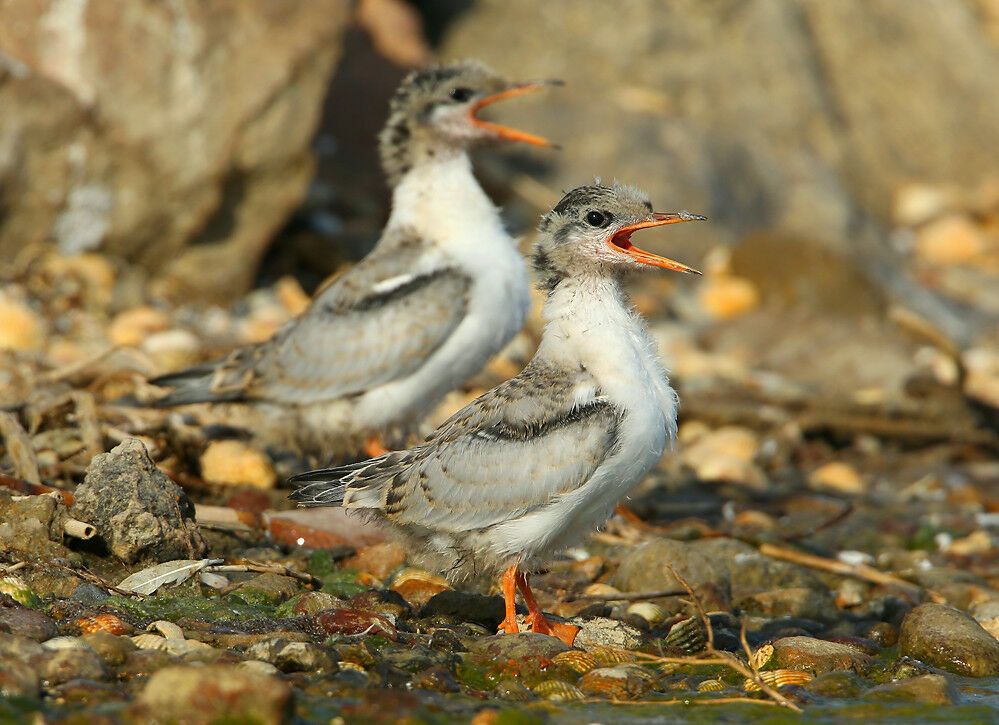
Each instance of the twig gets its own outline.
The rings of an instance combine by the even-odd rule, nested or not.
[[[320,585],[321,581],[312,575],[307,573],[301,572],[279,565],[267,565],[249,563],[245,564],[226,564],[205,567],[204,571],[215,572],[240,572],[273,573],[279,574],[295,578],[313,585]]]
[[[620,593],[612,595],[588,594],[583,594],[573,597],[570,601],[590,600],[605,601],[637,601],[682,595],[688,592],[682,589],[675,589],[652,592],[640,593]]]
[[[796,532],[782,536],[781,540],[786,542],[799,540],[814,535],[814,534],[829,528],[842,521],[854,511],[854,506],[852,502],[844,502],[844,506],[840,511],[816,526],[811,527],[803,531]]]
[[[17,493],[27,495],[39,495],[54,494],[58,493],[62,498],[62,502],[67,506],[72,506],[74,502],[75,498],[73,493],[42,484],[28,481],[22,479],[0,474],[0,487],[6,488]]]
[[[875,584],[900,587],[906,589],[925,592],[934,603],[946,603],[946,599],[939,593],[869,566],[862,564],[852,564],[810,554],[783,547],[764,543],[759,548],[760,553],[766,556],[837,574],[861,579]]]
[[[674,576],[686,590],[696,607],[702,622],[706,629],[707,635],[706,651],[731,668],[735,670],[758,685],[776,704],[799,713],[803,710],[765,682],[754,669],[750,669],[736,657],[728,652],[717,650],[714,646],[713,630],[708,616],[693,590],[686,581],[675,569],[671,564],[666,563]]]

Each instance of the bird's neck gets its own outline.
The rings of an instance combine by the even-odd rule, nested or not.
[[[405,173],[393,190],[392,211],[388,224],[392,226],[402,226],[415,229],[428,241],[445,244],[454,241],[464,247],[470,247],[468,240],[489,231],[503,230],[498,212],[474,177],[470,160],[466,152],[452,148],[446,153],[433,155],[424,159]]]
[[[542,347],[554,350],[561,347],[571,348],[571,352],[577,354],[590,348],[597,349],[602,344],[601,340],[618,335],[617,331],[632,327],[637,323],[620,283],[616,278],[600,274],[564,276],[550,289],[542,313],[546,323]]]
[[[426,129],[420,128],[414,129],[404,116],[390,118],[379,138],[379,148],[383,170],[391,188],[397,187],[409,173],[421,166],[434,165],[459,157],[467,158],[467,152],[454,144],[435,136]]]

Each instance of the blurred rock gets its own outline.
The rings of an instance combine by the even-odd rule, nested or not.
[[[276,484],[277,476],[267,456],[255,447],[238,440],[212,441],[200,458],[201,474],[204,479],[213,483],[224,485],[247,485],[265,489],[273,488]]]
[[[898,644],[902,653],[930,665],[961,675],[973,677],[993,676],[999,673],[999,642],[969,615],[956,609],[939,604],[927,603],[918,606],[909,612],[902,622]]]
[[[93,524],[114,555],[126,563],[142,561],[160,562],[176,559],[200,558],[206,550],[206,544],[195,521],[195,508],[185,493],[154,465],[141,442],[131,437],[107,453],[95,456],[92,460],[83,483],[78,487],[71,515]]]
[[[0,148],[17,150],[0,155],[0,189],[4,198],[4,223],[0,233],[0,257],[10,259],[25,246],[52,239],[65,254],[99,249],[137,262],[170,280],[163,291],[223,299],[249,286],[268,241],[302,199],[314,165],[310,145],[350,8],[346,0],[300,3],[293,0],[226,0],[209,4],[187,1],[169,4],[148,0],[130,4],[128,13],[102,4],[67,4],[46,0],[5,8],[0,40],[7,61],[0,73]]]
[[[925,674],[905,680],[883,684],[871,689],[863,696],[867,699],[882,700],[892,702],[901,701],[926,703],[936,705],[950,705],[958,698],[957,688],[946,676],[938,674]]]
[[[41,317],[28,306],[5,294],[0,293],[0,350],[35,350],[41,347],[45,338],[45,324]]]
[[[522,632],[515,634],[498,634],[476,639],[469,649],[471,655],[484,656],[488,661],[499,662],[511,659],[516,660],[526,657],[541,657],[550,658],[571,648],[555,637],[531,632]]]
[[[345,567],[367,572],[379,579],[383,580],[395,569],[405,563],[406,557],[405,549],[399,544],[394,542],[386,542],[359,548],[355,555],[343,562]]]
[[[925,223],[951,209],[956,205],[957,200],[954,193],[937,185],[918,183],[907,183],[896,190],[892,212],[892,220],[895,225],[906,227],[914,227]]]
[[[781,638],[773,643],[774,649],[773,662],[777,667],[793,669],[805,670],[817,675],[836,670],[848,670],[862,675],[866,673],[873,663],[871,657],[860,650],[848,645],[801,636]]]
[[[694,470],[700,480],[709,481],[721,481],[745,485],[756,490],[764,490],[767,485],[766,477],[761,469],[753,461],[759,449],[759,442],[755,433],[749,429],[733,426],[726,426],[715,431],[709,432],[686,445],[681,454],[681,461]]]
[[[707,278],[698,288],[698,299],[703,309],[714,320],[725,320],[737,317],[757,307],[760,302],[760,295],[755,285],[750,280],[725,274]]]
[[[231,722],[252,722],[264,725],[275,725],[286,721],[292,694],[291,688],[278,677],[263,675],[238,666],[215,665],[211,666],[177,666],[160,669],[149,678],[132,710],[137,719],[154,718],[159,721],[189,723],[196,725],[222,721]]]
[[[752,0],[741,3],[577,2],[562,0],[545,3],[542,11],[531,0],[482,0],[449,27],[442,50],[447,57],[478,56],[514,77],[561,77],[571,89],[514,109],[497,109],[497,115],[562,141],[585,139],[583,151],[544,160],[553,167],[547,182],[550,189],[569,188],[597,173],[620,178],[654,191],[653,203],[707,214],[711,228],[676,229],[669,234],[669,255],[697,266],[705,237],[730,243],[755,230],[775,230],[817,241],[850,257],[857,269],[966,340],[972,321],[918,288],[900,269],[883,227],[890,220],[894,190],[915,178],[972,185],[996,168],[992,142],[999,131],[999,99],[992,80],[999,74],[999,58],[970,0],[937,5],[891,0],[873,5],[863,0],[804,4],[788,0]]]
[[[187,330],[181,329],[171,329],[151,334],[142,342],[141,349],[163,370],[177,370],[198,362],[201,343],[195,335]]]
[[[819,467],[808,476],[809,487],[818,490],[830,491],[842,494],[853,495],[859,495],[865,492],[865,485],[863,479],[854,467],[843,462],[833,461]]]
[[[978,261],[987,249],[988,243],[984,233],[967,217],[955,214],[938,219],[927,225],[919,231],[916,241],[915,252],[920,260],[930,265],[970,265]]]
[[[155,308],[147,306],[141,306],[122,311],[113,318],[107,329],[107,333],[110,340],[114,345],[129,346],[139,346],[150,334],[166,330],[170,325],[169,317],[163,312]]]

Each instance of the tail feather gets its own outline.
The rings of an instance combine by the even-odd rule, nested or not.
[[[200,403],[232,402],[244,399],[242,392],[236,388],[222,391],[213,389],[213,377],[220,363],[219,359],[197,365],[151,379],[150,383],[163,387],[171,387],[176,388],[164,396],[147,404],[152,407],[161,408]]]
[[[215,360],[206,362],[169,373],[151,379],[148,381],[154,385],[165,387],[175,387],[192,380],[202,378],[210,377],[212,373],[216,370],[220,362],[219,360]]]
[[[289,498],[298,502],[300,506],[309,507],[337,506],[342,504],[347,485],[340,481],[316,481],[303,485],[290,494]]]

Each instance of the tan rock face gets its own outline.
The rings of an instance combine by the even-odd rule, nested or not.
[[[269,239],[301,199],[313,167],[309,145],[349,11],[347,0],[226,0],[211,3],[140,0],[123,9],[115,3],[64,3],[45,1],[4,6],[0,42],[8,61],[0,72],[0,148],[17,150],[0,154],[0,183],[6,214],[0,234],[0,256],[9,258],[26,245],[50,239],[66,254],[98,249],[133,260],[173,281],[163,290],[222,297],[246,288]]]
[[[277,479],[276,474],[267,456],[259,450],[240,441],[232,440],[213,441],[201,456],[200,461],[202,476],[207,480],[217,484],[228,485],[248,485],[266,489],[274,487]]]

